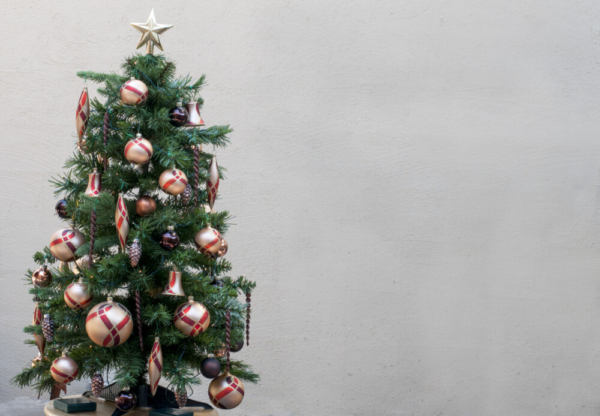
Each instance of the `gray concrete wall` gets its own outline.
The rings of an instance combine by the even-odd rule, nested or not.
[[[248,387],[243,406],[228,415],[579,415],[597,415],[600,410],[600,209],[600,5],[596,1],[523,0],[287,1],[87,2],[3,1],[0,16],[0,168],[1,274],[0,402],[34,393],[9,386],[8,380],[36,355],[33,347],[23,347],[21,328],[30,322],[33,304],[21,279],[34,251],[44,246],[60,223],[53,213],[54,197],[47,179],[62,172],[62,163],[74,149],[74,113],[82,82],[74,74],[79,70],[117,71],[123,57],[133,52],[139,36],[128,22],[145,21],[152,6],[159,22],[176,24],[162,39],[167,56],[179,63],[179,74],[208,74],[203,115],[207,123],[231,123],[235,128],[230,149],[219,151],[219,163],[228,169],[217,206],[235,214],[234,226],[227,237],[235,272],[256,278],[251,345],[238,354],[262,372],[262,384]],[[207,400],[206,385],[197,389],[194,398]]]

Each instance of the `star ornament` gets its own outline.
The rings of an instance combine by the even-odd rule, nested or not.
[[[146,43],[147,49],[147,54],[153,54],[155,44],[162,52],[163,50],[159,35],[173,27],[173,25],[157,24],[153,8],[146,23],[131,23],[132,26],[142,34],[140,39],[136,48],[137,50]]]

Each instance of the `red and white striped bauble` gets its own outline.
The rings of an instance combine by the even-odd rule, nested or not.
[[[194,237],[194,241],[197,248],[200,252],[208,256],[213,256],[218,252],[221,247],[221,236],[218,230],[213,229],[209,223],[206,228],[201,229]]]
[[[144,103],[148,97],[148,88],[143,82],[132,77],[129,81],[125,82],[121,88],[120,92],[121,98],[124,104],[131,105],[140,105]]]
[[[213,380],[210,384],[208,393],[212,404],[221,409],[232,409],[238,406],[243,400],[245,392],[243,383],[240,379],[226,372]]]
[[[85,240],[83,236],[78,230],[69,228],[58,229],[52,236],[50,243],[50,250],[52,255],[59,260],[65,262],[69,262],[75,260],[75,251],[85,243]]]
[[[136,138],[128,141],[125,147],[124,152],[125,158],[130,162],[137,164],[144,164],[149,161],[153,154],[153,148],[150,142],[146,139],[142,137],[141,133],[137,133]]]
[[[208,203],[212,210],[217,196],[219,185],[219,173],[217,161],[216,156],[213,156],[211,163],[209,167],[209,177],[206,184]]]
[[[132,332],[133,326],[132,314],[121,304],[112,301],[112,297],[108,297],[106,302],[99,303],[90,310],[86,319],[86,331],[91,340],[98,345],[105,347],[111,347],[121,345],[128,339]]]
[[[174,168],[167,170],[162,173],[159,179],[159,184],[164,191],[172,195],[178,195],[182,193],[185,189],[188,183],[186,175],[181,170]]]
[[[76,113],[76,127],[78,135],[80,141],[83,137],[88,123],[89,117],[89,97],[87,87],[84,87],[79,99],[77,108]]]
[[[119,240],[121,246],[123,250],[125,250],[129,229],[129,219],[127,207],[123,198],[123,194],[120,193],[118,198],[117,203],[115,214],[115,219],[116,227],[118,232]]]
[[[192,337],[203,333],[208,327],[210,323],[210,316],[208,311],[204,305],[195,301],[194,300],[193,296],[190,296],[188,301],[181,304],[176,310],[174,316],[174,324],[179,331],[188,336]]]
[[[150,383],[151,393],[154,396],[157,390],[158,385],[162,375],[163,359],[162,351],[159,337],[155,337],[155,341],[152,348],[149,360],[149,379]]]
[[[56,382],[61,383],[68,383],[72,381],[77,377],[78,373],[78,366],[76,362],[71,358],[66,355],[66,353],[63,353],[62,356],[53,361],[50,371],[52,377]]]
[[[72,309],[78,310],[86,308],[91,302],[93,297],[86,284],[80,279],[78,282],[75,282],[68,286],[64,293],[64,299],[66,304]]]
[[[101,174],[95,168],[92,173],[89,174],[88,183],[87,188],[84,194],[89,197],[99,197],[101,190]]]

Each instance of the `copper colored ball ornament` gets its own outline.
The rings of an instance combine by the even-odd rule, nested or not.
[[[182,193],[185,189],[188,183],[187,180],[187,176],[180,170],[173,167],[172,169],[164,171],[159,178],[159,184],[162,189],[166,192],[172,195],[178,195]]]
[[[64,199],[60,199],[55,206],[55,209],[58,216],[63,219],[69,218],[67,212],[67,201]]]
[[[180,240],[178,236],[174,230],[174,226],[168,226],[166,232],[162,234],[161,239],[159,243],[161,247],[165,250],[170,251],[174,250],[179,244]]]
[[[170,122],[173,126],[177,127],[181,127],[185,125],[188,120],[188,113],[186,109],[181,102],[178,102],[175,108],[171,109],[169,113],[170,118]]]
[[[220,232],[213,228],[209,225],[205,228],[201,229],[194,237],[195,244],[198,250],[202,253],[211,257],[215,255],[219,250],[221,246],[221,237]]]
[[[61,383],[68,383],[72,381],[77,377],[78,373],[78,366],[76,362],[71,358],[66,355],[64,352],[61,357],[57,358],[52,364],[50,372],[52,377],[56,382]]]
[[[86,308],[91,303],[92,299],[92,295],[89,290],[87,285],[81,280],[77,281],[68,286],[64,293],[64,298],[65,302],[69,308],[77,310]]]
[[[174,323],[177,329],[184,334],[192,337],[203,333],[208,327],[210,323],[210,316],[206,308],[203,304],[194,301],[193,296],[190,296],[188,301],[181,304],[176,310],[174,316]]]
[[[83,236],[78,230],[69,228],[64,228],[56,231],[52,236],[50,242],[50,250],[52,255],[60,261],[69,262],[75,260],[75,251],[85,243],[85,240]]]
[[[47,287],[51,284],[52,280],[52,275],[46,264],[41,267],[36,269],[32,275],[32,282],[35,287]]]
[[[134,409],[137,403],[137,398],[135,394],[127,389],[125,389],[118,392],[115,398],[115,403],[118,409],[124,412],[130,411],[130,410]]]
[[[142,195],[136,202],[136,211],[140,216],[145,217],[153,214],[156,210],[157,206],[155,200],[151,196],[147,195]]]
[[[222,257],[227,253],[228,249],[228,245],[227,241],[223,238],[221,238],[221,246],[218,251],[217,254],[219,257]]]
[[[202,361],[201,366],[201,372],[204,377],[211,379],[216,378],[220,374],[221,370],[221,364],[216,358],[212,357],[208,357]]]
[[[153,154],[153,149],[152,144],[139,133],[137,133],[136,138],[128,141],[125,147],[124,151],[125,157],[129,162],[137,164],[144,164],[149,161]]]
[[[121,88],[120,92],[121,98],[124,104],[131,105],[140,105],[144,103],[148,97],[148,88],[143,82],[132,77],[129,81],[125,82]]]
[[[112,301],[112,297],[108,297],[106,302],[99,303],[90,310],[86,319],[86,331],[91,340],[98,345],[105,347],[111,347],[121,345],[128,339],[132,332],[133,326],[132,314],[121,304]]]
[[[213,405],[221,409],[232,409],[238,406],[242,401],[244,397],[244,385],[240,379],[228,373],[224,373],[224,374],[216,378],[210,383],[208,392],[210,400]]]

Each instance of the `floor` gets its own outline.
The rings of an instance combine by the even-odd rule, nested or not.
[[[44,414],[43,408],[48,400],[38,400],[25,397],[18,397],[7,403],[0,403],[0,415],[5,416],[43,416]]]

